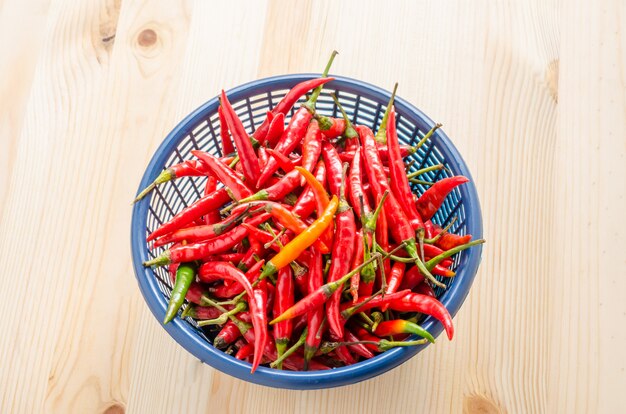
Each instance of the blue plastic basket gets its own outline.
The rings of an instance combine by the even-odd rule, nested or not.
[[[180,345],[202,361],[221,371],[250,382],[273,387],[305,390],[349,385],[379,375],[401,364],[422,350],[425,346],[393,349],[370,359],[351,366],[316,372],[290,372],[261,367],[254,374],[250,374],[250,364],[236,359],[213,347],[209,338],[211,334],[199,328],[192,319],[177,318],[163,327]],[[148,234],[183,208],[202,196],[205,178],[184,178],[160,186],[150,195],[134,206],[131,230],[132,253],[135,272],[140,289],[149,307],[159,322],[163,320],[171,290],[171,284],[166,268],[151,269],[142,267],[143,262],[161,253],[163,248],[150,250],[145,240]],[[193,112],[175,127],[155,153],[142,178],[139,188],[145,188],[167,166],[192,158],[189,151],[197,149],[216,154],[220,153],[219,137],[218,98],[213,98]],[[339,116],[338,111],[329,94],[335,93],[353,122],[366,125],[376,130],[391,94],[375,86],[349,78],[335,76],[335,80],[325,86],[316,106],[323,115]],[[262,122],[268,110],[278,103],[288,89],[300,82],[319,76],[311,73],[267,78],[243,85],[228,92],[228,97],[250,134]],[[482,238],[482,220],[478,197],[473,181],[453,190],[433,220],[443,226],[456,216],[452,230],[460,234],[470,233],[476,238]],[[417,161],[412,165],[413,170],[440,163],[448,168],[425,174],[422,179],[432,181],[451,175],[464,175],[471,179],[471,175],[463,159],[446,135],[439,129],[431,140],[412,156]],[[449,288],[445,291],[437,290],[439,298],[454,317],[467,295],[480,262],[482,247],[477,246],[457,255],[452,268],[458,273],[455,278],[445,280]],[[398,96],[395,101],[399,138],[402,143],[415,144],[434,125],[433,121],[412,105]],[[421,324],[436,337],[442,332],[442,325],[429,316]],[[426,189],[417,184],[415,191],[421,193]]]

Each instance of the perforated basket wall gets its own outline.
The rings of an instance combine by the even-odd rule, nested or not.
[[[184,178],[162,185],[135,207],[133,221],[133,254],[138,279],[146,300],[161,321],[172,286],[166,266],[152,270],[141,268],[141,262],[161,254],[164,248],[149,249],[145,241],[147,235],[182,209],[202,196],[205,178]],[[170,133],[151,161],[140,187],[144,187],[155,178],[162,169],[191,158],[191,150],[197,149],[220,155],[220,131],[217,113],[218,102],[216,97],[190,115]],[[326,85],[318,100],[317,109],[322,115],[341,116],[330,96],[331,91],[335,93],[353,122],[366,125],[376,132],[390,94],[376,87],[346,78],[339,78]],[[290,87],[315,75],[290,75],[257,81],[228,92],[229,99],[250,135],[260,125],[269,110],[280,101]],[[434,136],[405,161],[415,160],[410,171],[441,163],[447,168],[421,175],[420,179],[433,182],[448,176],[462,174],[471,177],[460,155],[440,129]],[[474,186],[470,183],[453,190],[433,220],[443,227],[454,217],[458,218],[450,230],[458,234],[472,233],[475,237],[482,237],[480,210]],[[450,287],[445,291],[438,289],[436,293],[454,315],[466,295],[478,265],[481,249],[478,247],[455,256],[452,268],[458,273],[456,278],[444,280]],[[398,134],[401,143],[415,145],[435,123],[403,99],[397,97],[396,104]],[[200,330],[191,318],[183,322],[178,320],[167,330],[187,324],[183,331],[186,336],[195,335],[194,341],[202,341],[208,346],[213,332]],[[435,335],[441,332],[440,326],[429,318],[423,324]],[[396,352],[406,359],[419,350],[396,349],[378,357]],[[415,184],[414,191],[419,195],[426,190],[426,186]],[[250,380],[268,385],[257,372]],[[208,355],[199,358],[214,365]],[[301,388],[290,383],[277,386]],[[171,333],[178,341],[181,332]],[[301,386],[305,388],[318,388],[322,385]]]

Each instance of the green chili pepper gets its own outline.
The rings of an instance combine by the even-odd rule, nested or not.
[[[171,295],[165,317],[162,324],[166,324],[173,319],[184,302],[188,290],[191,284],[195,279],[197,269],[197,265],[194,263],[182,263],[178,268],[176,274],[176,280]]]

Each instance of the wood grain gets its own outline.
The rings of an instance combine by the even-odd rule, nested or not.
[[[621,218],[626,207],[626,5],[621,0],[581,1],[416,2],[412,1],[232,1],[100,0],[79,3],[68,0],[0,1],[0,262],[0,314],[0,413],[61,412],[358,412],[573,413],[626,411],[626,331],[626,306],[622,298],[626,285],[626,226]],[[332,48],[341,52],[331,71],[389,88],[398,80],[401,94],[443,125],[470,166],[480,194],[487,244],[474,288],[455,320],[458,335],[452,343],[442,340],[402,366],[375,379],[340,389],[300,392],[269,389],[242,382],[200,363],[175,343],[148,311],[136,286],[130,260],[128,238],[131,199],[145,167],[164,135],[186,114],[224,89],[261,77],[294,72],[319,72]]]

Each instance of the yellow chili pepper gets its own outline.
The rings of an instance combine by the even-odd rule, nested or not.
[[[279,253],[266,263],[259,278],[262,279],[273,274],[282,268],[288,265],[297,258],[300,254],[314,243],[328,227],[333,221],[334,215],[338,207],[339,203],[337,196],[333,196],[323,214],[316,220],[305,230],[283,247]]]

